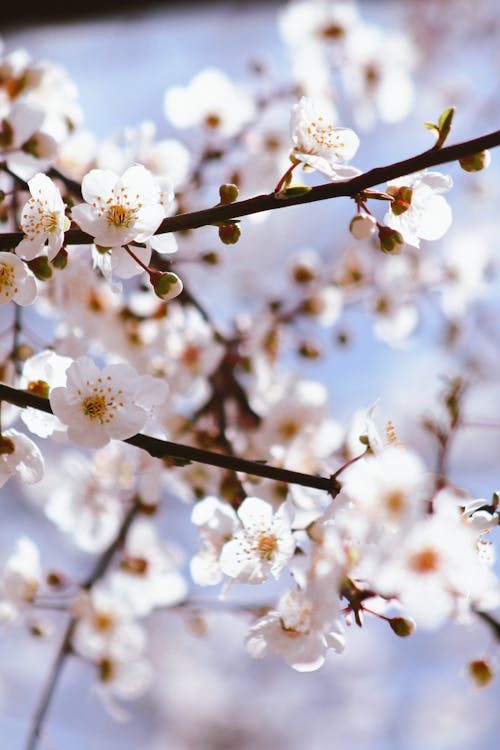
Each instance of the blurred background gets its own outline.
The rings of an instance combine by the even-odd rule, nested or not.
[[[341,657],[331,653],[324,668],[312,674],[297,674],[276,658],[253,661],[242,646],[249,618],[215,610],[199,618],[180,612],[160,612],[149,618],[150,650],[156,669],[154,685],[147,695],[127,705],[128,719],[119,723],[106,712],[93,690],[90,668],[72,659],[66,666],[47,721],[43,750],[132,750],[204,750],[355,747],[361,750],[495,750],[498,746],[499,678],[481,692],[472,684],[464,668],[469,660],[496,652],[489,630],[477,622],[467,627],[449,626],[437,633],[418,632],[405,641],[391,637],[383,623],[371,620],[364,629],[350,628],[346,653]],[[86,128],[99,140],[118,138],[124,127],[154,121],[158,138],[176,137],[195,150],[194,135],[175,130],[164,114],[164,93],[170,86],[187,84],[202,69],[215,66],[243,85],[271,90],[304,75],[312,87],[315,61],[297,59],[292,33],[282,19],[288,3],[99,3],[86,2],[84,7],[55,12],[55,5],[44,3],[37,12],[2,6],[0,20],[5,51],[24,48],[33,59],[45,58],[62,65],[77,85]],[[452,176],[456,187],[448,196],[456,221],[443,242],[425,244],[419,252],[441,263],[462,241],[461,252],[486,258],[479,291],[464,283],[478,273],[474,265],[462,271],[460,332],[455,346],[445,346],[457,321],[445,309],[439,291],[410,289],[405,299],[414,322],[408,335],[374,327],[373,308],[359,299],[335,322],[312,333],[325,355],[317,361],[290,359],[289,366],[303,376],[324,382],[331,399],[331,415],[341,423],[378,400],[380,423],[392,418],[402,442],[420,451],[433,467],[434,445],[421,426],[422,414],[438,409],[444,375],[461,374],[473,365],[481,374],[467,404],[472,419],[494,418],[500,414],[498,307],[498,157],[493,153],[493,164],[483,173],[468,175],[454,164],[439,169]],[[339,124],[356,129],[362,143],[354,163],[362,171],[411,156],[432,146],[432,136],[421,126],[452,104],[458,107],[450,142],[461,141],[499,128],[500,30],[496,0],[421,0],[399,4],[391,0],[361,0],[357,5],[362,20],[377,27],[382,39],[396,39],[376,51],[385,74],[399,76],[388,97],[368,107],[366,98],[348,95],[357,86],[355,71],[333,75]],[[354,210],[347,200],[285,209],[259,223],[248,220],[239,244],[222,250],[223,263],[214,270],[187,265],[182,270],[190,286],[220,323],[258,309],[259,299],[293,293],[287,273],[291,257],[313,247],[330,273],[353,243],[346,231]],[[29,723],[60,637],[61,623],[56,616],[50,620],[51,638],[37,640],[20,631],[3,632],[0,641],[0,748],[23,750]],[[45,564],[75,572],[91,566],[91,556],[75,550],[70,540],[43,518],[12,482],[2,489],[0,545],[6,551],[16,536],[26,532],[39,542]],[[449,475],[457,484],[486,499],[498,488],[499,430],[465,430],[454,443]],[[166,535],[194,545],[192,531],[186,531],[190,508],[172,496],[158,520]],[[271,191],[282,173],[261,176],[249,180],[248,195]],[[213,234],[200,230],[199,241],[207,252],[217,246]],[[397,275],[387,282],[392,294],[400,285]],[[288,116],[282,112],[281,129],[287,133]],[[211,194],[204,205],[217,202]]]

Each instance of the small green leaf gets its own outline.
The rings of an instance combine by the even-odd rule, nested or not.
[[[431,122],[426,122],[422,125],[427,129],[436,131],[439,135],[439,127],[435,124]]]
[[[293,185],[295,186],[288,187],[281,191],[275,194],[275,197],[281,200],[286,200],[292,198],[301,196],[306,194],[311,191],[311,187],[304,185]]]
[[[440,116],[438,122],[438,126],[442,137],[446,137],[450,131],[455,110],[455,107],[450,107],[443,111]]]

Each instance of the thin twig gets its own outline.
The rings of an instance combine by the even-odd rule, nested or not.
[[[166,457],[196,462],[275,480],[281,482],[309,487],[327,492],[330,496],[335,497],[339,491],[339,487],[336,481],[329,477],[307,474],[269,465],[259,461],[243,459],[238,457],[159,439],[139,433],[125,440],[125,442],[145,450],[153,457],[162,458]],[[48,413],[52,413],[49,400],[25,391],[0,383],[0,399],[21,407],[31,407]]]
[[[382,183],[434,166],[451,162],[500,145],[500,130],[463,142],[437,150],[431,149],[410,158],[382,167],[377,167],[349,180],[323,184],[312,188],[306,194],[285,198],[276,196],[274,192],[229,204],[219,205],[199,211],[182,214],[166,218],[158,228],[156,233],[166,233],[211,225],[218,222],[294,205],[309,203],[339,197],[354,197],[364,190],[374,187]],[[93,238],[78,228],[66,231],[65,244],[69,245],[93,243]],[[16,246],[24,236],[22,232],[0,233],[0,250],[10,249]]]

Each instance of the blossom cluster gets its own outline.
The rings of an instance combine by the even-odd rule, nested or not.
[[[97,692],[113,715],[122,717],[119,701],[137,698],[158,678],[148,651],[148,617],[163,608],[192,615],[209,602],[246,610],[246,651],[255,658],[277,654],[296,671],[316,671],[332,652],[348,649],[350,630],[378,617],[398,636],[409,636],[415,628],[433,631],[450,621],[469,624],[479,615],[493,622],[500,600],[493,541],[500,516],[498,494],[488,501],[463,488],[453,471],[449,445],[467,431],[468,390],[492,377],[468,322],[478,317],[482,335],[488,337],[486,304],[497,269],[493,246],[475,232],[453,234],[450,203],[455,177],[429,168],[402,175],[373,190],[348,189],[362,175],[364,134],[376,120],[401,122],[413,104],[416,49],[409,39],[366,23],[351,0],[291,0],[279,12],[279,29],[291,55],[293,85],[275,90],[262,72],[262,89],[210,67],[164,91],[164,114],[176,137],[158,138],[156,124],[145,121],[101,141],[83,127],[75,86],[57,65],[33,62],[24,52],[3,53],[0,63],[0,217],[8,233],[19,229],[18,241],[0,253],[1,379],[27,408],[1,403],[0,487],[9,483],[75,547],[94,558],[94,570],[85,579],[45,565],[41,547],[24,532],[0,561],[0,623],[50,637],[39,614],[45,605],[71,614],[71,651],[94,668]],[[390,421],[384,433],[376,426],[371,400],[343,370],[342,355],[353,350],[362,316],[369,318],[375,340],[400,350],[410,347],[431,306],[442,327],[448,353],[458,356],[460,373],[428,409],[423,387],[409,399],[418,415],[400,442]],[[311,180],[347,184],[349,214],[324,247],[312,226],[307,235],[281,230],[266,210],[241,223],[229,218],[173,232],[178,217],[210,206],[224,210],[239,198],[267,193],[278,204],[308,194]],[[334,400],[342,401],[342,388],[355,388],[360,409],[333,413],[327,387],[315,379],[315,364],[333,348]],[[371,371],[371,341],[364,337],[356,369]],[[188,528],[183,550],[172,537],[180,517]],[[435,127],[439,148],[449,131],[452,113]],[[487,166],[490,157],[475,155],[463,169]],[[201,587],[213,587],[214,597],[197,600]],[[256,474],[232,467],[243,458]],[[329,491],[315,489],[319,477],[328,483]],[[147,453],[148,439],[163,451]],[[340,74],[342,97],[332,82]],[[277,251],[285,233],[285,255]]]

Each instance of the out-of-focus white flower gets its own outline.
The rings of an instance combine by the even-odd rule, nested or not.
[[[388,183],[387,192],[393,196],[394,200],[384,218],[385,224],[401,233],[406,243],[418,248],[420,244],[420,239],[429,240],[436,240],[441,238],[450,227],[452,220],[452,213],[451,208],[441,193],[448,191],[452,186],[452,181],[450,177],[437,172],[422,171],[396,179]]]
[[[0,487],[4,485],[12,475],[18,474],[22,481],[31,484],[38,482],[42,478],[44,471],[44,460],[37,446],[30,438],[14,429],[10,429],[3,432],[0,438]]]
[[[327,116],[316,112],[315,106],[310,99],[303,97],[293,106],[291,120],[291,135],[294,146],[291,157],[320,172],[334,181],[348,179],[360,174],[360,170],[345,164],[354,157],[359,145],[359,138],[351,129],[336,127],[329,123]]]
[[[62,386],[66,383],[66,371],[72,362],[71,358],[62,356],[50,350],[45,350],[26,359],[23,365],[21,387],[25,388],[36,395],[47,397],[51,388]],[[50,414],[29,407],[22,410],[21,419],[32,432],[41,437],[47,437],[55,431],[64,429],[59,420]]]
[[[286,592],[280,599],[277,607],[255,623],[249,630],[246,640],[246,648],[254,658],[261,658],[267,655],[278,654],[291,666],[298,671],[304,672],[316,670],[323,664],[327,647],[340,652],[344,645],[342,626],[339,619],[323,623],[314,603],[306,593],[296,589]]]
[[[21,610],[35,598],[40,584],[42,575],[40,565],[38,548],[28,537],[20,537],[16,543],[16,551],[8,558],[0,575],[0,623],[11,622],[17,619]]]
[[[51,179],[44,174],[38,172],[28,183],[32,197],[24,207],[21,220],[21,228],[25,235],[24,239],[16,246],[16,254],[25,259],[30,260],[42,253],[46,243],[48,244],[47,253],[48,259],[52,260],[58,253],[64,241],[64,232],[70,228],[70,222],[65,213],[65,206],[58,189]]]
[[[146,616],[156,607],[174,606],[185,598],[187,591],[186,581],[178,570],[181,560],[180,552],[171,544],[166,542],[160,538],[154,526],[146,520],[138,520],[127,535],[120,570],[113,573],[111,577],[111,587],[114,593],[118,594],[136,616]]]
[[[240,524],[235,511],[227,502],[222,502],[215,497],[210,496],[195,504],[191,516],[191,520],[199,529],[203,543],[203,547],[192,559],[190,563],[190,569],[193,580],[199,585],[213,585],[219,583],[223,576],[219,560],[221,552],[226,542],[230,541],[234,532]]]
[[[354,117],[360,128],[367,129],[373,126],[378,119],[387,122],[398,122],[408,115],[414,102],[415,88],[411,77],[411,73],[416,61],[416,51],[411,41],[406,35],[380,27],[359,22],[352,28],[345,41],[345,60],[340,70],[346,97],[352,104]]]
[[[235,84],[222,72],[214,68],[207,68],[195,76],[186,87],[178,86],[171,87],[165,92],[164,109],[166,117],[178,128],[185,128],[197,125],[203,126],[207,129],[221,134],[225,136],[234,136],[255,114],[255,105],[253,99],[239,86]]]
[[[97,245],[108,248],[120,247],[133,241],[143,242],[151,238],[165,216],[164,209],[160,202],[161,198],[159,184],[150,172],[144,166],[136,165],[126,170],[121,177],[109,170],[92,169],[82,180],[82,193],[85,203],[79,204],[72,209],[72,217],[84,231],[91,235]]]
[[[15,254],[7,252],[0,252],[0,305],[8,302],[12,300],[18,304],[23,305],[30,305],[35,299],[37,295],[37,287],[34,275],[26,266]]]
[[[458,512],[453,519],[449,511],[441,512],[438,507],[438,512],[417,522],[404,538],[393,549],[391,554],[386,556],[370,582],[381,593],[391,596],[397,596],[402,605],[415,620],[418,626],[430,629],[436,628],[448,617],[462,613],[463,609],[471,606],[488,608],[498,606],[500,599],[498,580],[481,558],[477,548],[477,531],[462,520]]]
[[[341,478],[342,490],[371,520],[374,524],[387,524],[396,530],[413,522],[424,515],[426,508],[425,502],[428,498],[431,488],[424,465],[416,454],[399,446],[389,446],[378,454],[365,456],[344,471]]]
[[[341,47],[352,28],[358,20],[358,12],[356,4],[350,0],[338,0],[334,2],[327,0],[297,0],[293,2],[288,2],[279,14],[279,25],[280,31],[285,40],[294,49],[302,45],[323,45],[334,52],[332,48]],[[337,55],[331,62],[338,62]]]
[[[66,372],[67,377],[66,386],[52,389],[49,398],[53,412],[64,424],[68,425],[68,437],[75,442],[88,447],[97,448],[103,446],[111,439],[125,439],[139,432],[147,422],[151,408],[159,404],[167,397],[167,383],[147,375],[138,375],[134,368],[127,364],[112,364],[100,370],[89,357],[83,356],[73,362]]]
[[[224,546],[220,558],[221,571],[236,582],[257,584],[263,582],[271,574],[277,579],[293,554],[296,544],[291,529],[293,514],[291,503],[285,501],[273,516],[273,506],[258,497],[247,497],[238,509],[237,514],[242,526]]]

